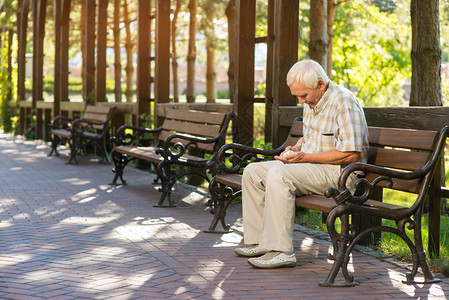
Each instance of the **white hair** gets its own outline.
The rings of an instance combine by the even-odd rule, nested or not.
[[[298,83],[300,82],[310,89],[315,89],[318,85],[318,80],[321,79],[326,86],[330,80],[321,65],[315,61],[310,59],[308,60],[303,60],[299,61],[292,66],[287,74],[287,85],[289,86],[294,83]]]

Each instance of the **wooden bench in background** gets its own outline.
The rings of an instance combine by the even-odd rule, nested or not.
[[[235,115],[232,111],[227,113],[190,110],[168,109],[163,124],[159,128],[153,129],[136,127],[124,125],[119,128],[112,139],[114,146],[111,154],[115,166],[113,170],[115,174],[111,184],[116,184],[119,178],[122,184],[127,184],[123,177],[123,172],[127,164],[131,161],[137,159],[149,162],[157,167],[156,173],[157,177],[155,181],[160,179],[162,196],[156,206],[166,206],[173,207],[177,205],[171,200],[171,192],[174,185],[179,178],[189,175],[196,175],[207,181],[210,180],[205,167],[208,160],[204,155],[208,154],[215,155],[220,147],[225,143],[226,133],[230,122]],[[168,205],[163,205],[164,199],[168,199]]]
[[[86,144],[90,142],[94,144],[96,150],[100,158],[100,162],[106,162],[110,163],[110,161],[107,149],[107,140],[109,125],[110,121],[116,107],[109,107],[95,106],[87,105],[83,115],[81,118],[73,119],[62,116],[58,116],[54,118],[50,126],[51,150],[48,155],[50,156],[54,153],[59,156],[57,149],[58,145],[68,142],[70,149],[70,157],[67,164],[73,163],[78,164],[76,157],[79,153],[84,152],[86,155]]]
[[[296,198],[296,206],[317,210],[329,214],[327,225],[334,247],[334,253],[328,256],[334,261],[334,265],[327,279],[319,284],[323,286],[353,286],[358,284],[348,272],[347,267],[349,256],[355,244],[373,233],[387,231],[398,235],[405,241],[411,250],[413,261],[413,270],[407,277],[406,283],[413,284],[418,267],[423,271],[426,283],[435,282],[428,266],[421,239],[421,219],[423,206],[430,187],[440,186],[432,183],[434,171],[439,163],[449,129],[446,125],[441,132],[417,130],[373,127],[369,127],[369,141],[368,164],[357,163],[347,166],[342,173],[339,189],[326,189],[326,196],[316,195],[304,195]],[[207,163],[215,175],[208,186],[212,200],[214,217],[207,232],[229,232],[230,227],[225,221],[226,211],[232,200],[241,195],[241,179],[242,169],[249,163],[266,159],[280,154],[286,146],[293,145],[302,134],[302,122],[297,119],[293,122],[288,138],[282,146],[273,150],[264,150],[237,144],[227,144],[222,147],[213,161]],[[406,207],[381,202],[384,188],[416,194],[417,198],[412,206]],[[363,171],[366,175],[358,181],[356,196],[352,195],[346,188],[346,179],[348,175],[357,170]],[[395,228],[381,225],[379,218],[395,220],[397,224]],[[414,233],[414,242],[408,238],[405,232],[406,225],[410,225]],[[335,221],[338,216],[342,222],[342,233],[335,232]],[[335,277],[341,268],[345,282],[336,282]],[[363,224],[367,217],[377,217],[378,221],[370,224]],[[219,221],[225,230],[215,229]],[[348,215],[352,215],[351,223]]]

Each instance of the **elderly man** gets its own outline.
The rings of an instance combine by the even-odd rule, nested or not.
[[[249,164],[244,170],[242,184],[244,243],[252,246],[245,248],[236,248],[235,253],[240,256],[251,257],[248,261],[251,266],[258,268],[292,267],[297,264],[293,246],[293,228],[295,212],[295,197],[308,194],[323,194],[327,187],[336,187],[343,166],[358,161],[366,161],[368,142],[368,132],[363,110],[352,92],[331,82],[323,69],[317,62],[310,60],[302,60],[292,66],[287,75],[287,82],[292,94],[297,97],[300,104],[305,104],[303,116],[303,138],[299,139],[295,146],[286,148],[275,160]]]

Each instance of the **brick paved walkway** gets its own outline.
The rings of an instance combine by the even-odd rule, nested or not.
[[[68,151],[62,151],[62,157],[46,157],[49,145],[0,134],[0,255],[0,299],[191,299],[265,299],[385,299],[389,298],[444,299],[449,295],[449,284],[446,278],[441,284],[408,286],[401,283],[407,270],[356,250],[354,255],[356,278],[362,284],[352,288],[324,288],[316,285],[327,276],[331,264],[325,258],[331,246],[330,241],[299,231],[295,231],[295,244],[299,264],[296,268],[269,270],[253,270],[244,258],[236,257],[232,251],[242,240],[240,207],[230,207],[227,220],[233,224],[234,233],[221,235],[202,233],[212,219],[204,204],[208,198],[178,186],[174,199],[183,199],[178,208],[153,208],[160,195],[152,184],[153,176],[131,169],[124,171],[129,186],[112,187],[107,184],[112,178],[111,165],[98,165],[95,159],[81,158],[80,165],[65,165]]]

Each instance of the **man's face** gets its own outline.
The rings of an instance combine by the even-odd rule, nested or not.
[[[305,104],[309,105],[309,107],[313,109],[318,103],[321,98],[324,94],[326,90],[326,86],[322,80],[319,80],[317,88],[311,90],[301,83],[295,83],[297,82],[292,83],[289,87],[292,95],[296,96],[300,104]]]

